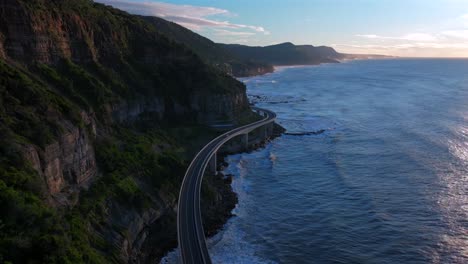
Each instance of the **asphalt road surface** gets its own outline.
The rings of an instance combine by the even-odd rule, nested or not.
[[[178,232],[178,240],[181,253],[182,263],[186,264],[211,263],[211,261],[206,244],[202,222],[200,206],[200,198],[201,186],[204,172],[211,158],[224,143],[233,138],[240,135],[246,134],[255,129],[275,121],[276,117],[275,113],[265,109],[252,108],[264,114],[264,118],[262,120],[234,129],[219,136],[210,142],[195,156],[187,170],[180,190],[178,208],[177,224]]]

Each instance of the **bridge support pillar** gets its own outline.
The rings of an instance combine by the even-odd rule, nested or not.
[[[273,134],[274,130],[274,123],[269,123],[268,126],[268,135],[270,138]]]
[[[264,125],[263,127],[262,125],[263,138],[265,141],[268,137],[268,125]]]
[[[212,173],[216,175],[217,173],[217,153],[215,152],[210,159],[209,163],[208,164],[208,170],[211,174]]]
[[[249,138],[248,133],[245,134],[241,136],[242,145],[245,149],[246,150],[248,149],[249,145]]]

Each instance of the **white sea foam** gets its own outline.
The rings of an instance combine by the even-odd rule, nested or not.
[[[238,220],[242,218],[248,213],[242,204],[248,202],[250,186],[250,182],[247,177],[248,173],[247,164],[254,161],[258,162],[257,156],[262,156],[259,162],[267,162],[271,163],[277,157],[266,150],[260,150],[253,155],[243,154],[239,154],[228,156],[226,160],[229,164],[224,173],[233,175],[232,188],[237,194],[239,202],[233,211],[234,217],[229,220],[220,232],[208,240],[207,243],[213,263],[234,263],[257,264],[269,264],[274,262],[259,257],[256,253],[259,246],[249,242],[246,238],[246,232],[243,230],[242,225]],[[160,262],[162,264],[174,264],[179,263],[179,256],[180,252],[178,248],[166,255]]]
[[[278,121],[291,132],[327,131],[319,136],[282,136],[264,149],[248,154],[241,154],[228,157],[229,166],[225,172],[234,175],[232,185],[239,198],[239,205],[232,211],[235,215],[216,236],[207,241],[214,263],[269,263],[273,260],[280,262],[307,263],[313,261],[321,263],[367,260],[378,263],[434,262],[441,263],[468,263],[467,225],[468,147],[468,108],[466,102],[468,95],[466,74],[467,61],[436,61],[432,63],[414,60],[399,61],[363,61],[354,63],[329,65],[311,69],[296,69],[278,74],[250,79],[248,90],[260,107],[268,108],[278,113]],[[304,101],[294,100],[303,97]]]
[[[322,65],[291,65],[289,66],[275,66],[274,69],[275,72],[279,72],[287,69],[304,68],[317,67]]]
[[[230,164],[225,171],[226,174],[233,174],[233,179],[232,186],[238,197],[239,203],[233,211],[236,216],[230,219],[221,231],[212,238],[209,239],[208,244],[213,263],[250,263],[254,264],[275,263],[259,257],[256,253],[259,246],[249,242],[244,231],[241,219],[248,213],[245,209],[244,204],[249,201],[250,181],[248,178],[248,163],[255,161],[250,155],[242,154],[230,155],[226,160]],[[264,155],[261,151],[253,154]]]

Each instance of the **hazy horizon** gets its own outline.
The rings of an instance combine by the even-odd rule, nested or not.
[[[438,0],[430,1],[414,0],[374,1],[370,0],[354,1],[335,0],[289,1],[253,1],[239,0],[235,1],[221,0],[169,0],[165,1],[149,0],[95,0],[135,14],[157,16],[184,26],[216,42],[254,46],[263,46],[287,42],[301,45],[305,44],[330,46],[343,53],[362,54],[378,54],[402,57],[445,58],[468,58],[468,2],[459,0]]]
[[[48,0],[0,0],[0,263],[145,263],[176,264],[383,263],[468,264],[468,0]]]

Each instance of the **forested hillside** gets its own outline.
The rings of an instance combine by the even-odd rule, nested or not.
[[[179,188],[187,163],[198,148],[214,134],[205,125],[215,122],[237,122],[239,116],[249,110],[244,85],[210,64],[196,52],[162,33],[156,24],[139,17],[87,0],[1,0],[0,8],[0,263],[152,263],[176,243],[175,213]],[[205,203],[209,208],[228,214],[231,208],[220,207],[220,189],[229,187],[208,182],[204,185]]]
[[[346,55],[336,52],[333,48],[322,46],[316,47],[309,45],[295,45],[291,43],[284,43],[280,44],[262,47],[252,47],[243,45],[231,44],[223,44],[222,46],[240,58],[249,58],[253,60],[274,65],[302,65],[326,63],[335,63],[342,59],[346,59]]]
[[[188,46],[192,49],[202,58],[208,63],[236,77],[245,77],[273,72],[273,64],[264,63],[245,57],[237,56],[222,45],[218,44],[175,23],[156,17],[144,17],[144,19],[156,26],[159,31],[175,41]]]

